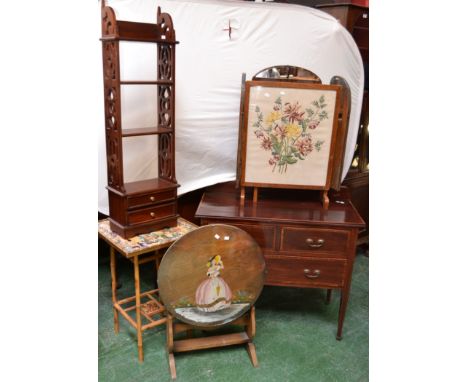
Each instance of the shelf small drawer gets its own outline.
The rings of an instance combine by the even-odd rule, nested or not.
[[[307,253],[312,254],[320,252],[333,254],[336,256],[346,258],[347,246],[349,239],[350,231],[337,229],[315,228],[307,228],[283,227],[281,231],[281,236],[280,251],[295,252],[301,252],[307,255]]]
[[[267,270],[267,274],[265,283],[268,285],[274,285],[300,287],[342,287],[344,283],[347,261],[338,259],[314,259],[298,257],[284,256],[269,256],[265,256]]]
[[[150,193],[143,195],[128,198],[128,208],[130,209],[153,204],[175,200],[177,196],[176,194],[177,190],[168,190],[170,191],[156,192]]]
[[[130,211],[129,210],[127,214],[128,220],[128,224],[136,224],[166,218],[172,216],[176,214],[176,203],[169,203],[152,207],[146,208]]]

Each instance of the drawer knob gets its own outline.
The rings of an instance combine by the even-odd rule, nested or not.
[[[155,213],[153,212],[151,212],[150,215],[151,217],[155,217]]]
[[[310,279],[315,279],[319,277],[321,272],[320,271],[319,269],[312,271],[308,269],[304,269],[304,273],[305,277],[309,278]]]
[[[153,196],[151,196],[150,199],[150,201],[155,201],[155,197]]]
[[[325,240],[321,238],[315,241],[314,239],[308,238],[306,240],[307,245],[312,248],[319,248],[323,246],[325,242]]]

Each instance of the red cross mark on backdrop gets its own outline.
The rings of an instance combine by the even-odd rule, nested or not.
[[[237,30],[238,28],[231,25],[231,21],[229,18],[228,24],[226,28],[223,28],[223,31],[228,31],[229,38],[231,41],[231,35],[233,30]]]

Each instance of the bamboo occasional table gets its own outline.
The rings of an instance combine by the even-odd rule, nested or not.
[[[110,230],[109,219],[105,219],[98,222],[98,231],[99,237],[106,241],[110,246],[110,260],[112,287],[112,296],[114,315],[114,327],[115,333],[119,333],[119,313],[137,330],[138,351],[139,362],[142,362],[144,358],[143,353],[142,332],[155,326],[165,324],[167,320],[164,307],[159,298],[159,290],[155,289],[141,293],[140,286],[139,265],[152,261],[156,261],[156,270],[162,255],[159,250],[166,248],[187,233],[196,230],[197,226],[179,217],[177,227],[168,228],[137,236],[127,240]],[[132,262],[134,266],[135,295],[130,297],[118,300],[117,295],[116,252]],[[129,312],[135,310],[135,318],[130,317]],[[148,322],[142,325],[142,318]]]

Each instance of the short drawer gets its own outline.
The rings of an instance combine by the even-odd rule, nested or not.
[[[129,210],[127,214],[128,218],[128,224],[136,224],[145,222],[149,222],[154,220],[166,218],[172,216],[176,214],[176,203],[169,203],[152,207],[146,208],[130,211]]]
[[[255,225],[244,224],[230,223],[226,222],[225,224],[233,225],[245,231],[250,234],[259,245],[263,249],[274,249],[275,230],[275,226],[261,225],[263,226]]]
[[[313,259],[300,257],[284,256],[265,256],[267,271],[265,284],[270,285],[289,286],[300,287],[343,287],[345,278],[347,261],[338,259]]]
[[[280,251],[295,252],[300,252],[313,254],[318,252],[325,253],[330,253],[340,257],[346,257],[347,248],[350,232],[347,230],[332,229],[324,228],[308,228],[282,227],[281,234]]]
[[[176,190],[168,190],[170,191],[155,192],[143,195],[128,198],[128,207],[129,209],[158,203],[170,201],[176,199]]]

